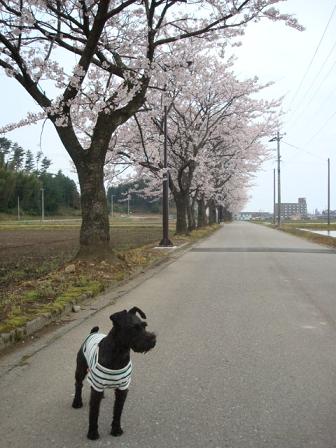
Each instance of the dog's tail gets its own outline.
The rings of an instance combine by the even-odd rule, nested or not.
[[[95,333],[99,331],[99,327],[97,326],[96,326],[92,328],[90,332],[90,334]]]

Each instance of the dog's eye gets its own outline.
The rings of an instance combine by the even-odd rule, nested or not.
[[[146,328],[147,324],[146,322],[143,322],[139,323],[135,325],[135,329],[138,330],[138,331],[143,329]]]

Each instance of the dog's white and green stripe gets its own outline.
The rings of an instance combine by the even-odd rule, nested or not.
[[[101,392],[106,388],[111,388],[123,390],[127,389],[129,386],[131,381],[132,365],[131,361],[123,368],[119,370],[112,370],[100,365],[98,361],[99,353],[99,342],[107,335],[100,333],[92,333],[85,339],[83,346],[83,352],[88,364],[88,375],[87,380],[96,391]]]

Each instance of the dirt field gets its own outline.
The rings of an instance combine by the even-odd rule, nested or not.
[[[13,229],[0,228],[0,295],[10,286],[20,281],[38,277],[45,273],[55,269],[62,264],[70,260],[77,252],[79,245],[79,227],[72,227],[68,226],[60,227],[30,227],[26,226]],[[133,226],[125,226],[119,227],[111,228],[111,241],[113,249],[120,250],[137,247],[149,243],[154,243],[160,240],[162,233],[161,227]]]
[[[126,280],[131,276],[167,256],[167,252],[153,249],[163,237],[161,223],[132,221],[115,224],[110,228],[111,246],[118,255],[110,260],[73,259],[71,269],[66,269],[64,264],[71,261],[79,249],[79,223],[49,222],[0,223],[0,334],[11,334],[11,338],[19,340],[23,333],[19,331],[29,321],[41,316],[57,316],[68,305],[84,297],[94,297],[106,288]],[[213,232],[215,228],[199,230],[188,236],[172,237],[175,225],[171,225],[171,239],[176,246],[196,241]]]

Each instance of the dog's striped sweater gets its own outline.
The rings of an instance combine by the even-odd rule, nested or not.
[[[88,373],[87,380],[96,391],[101,392],[106,388],[111,388],[125,390],[129,387],[131,381],[132,367],[132,363],[131,361],[123,368],[119,370],[111,370],[98,363],[99,355],[99,342],[107,335],[100,333],[91,333],[86,339],[83,344],[83,353],[87,361],[88,367]]]

